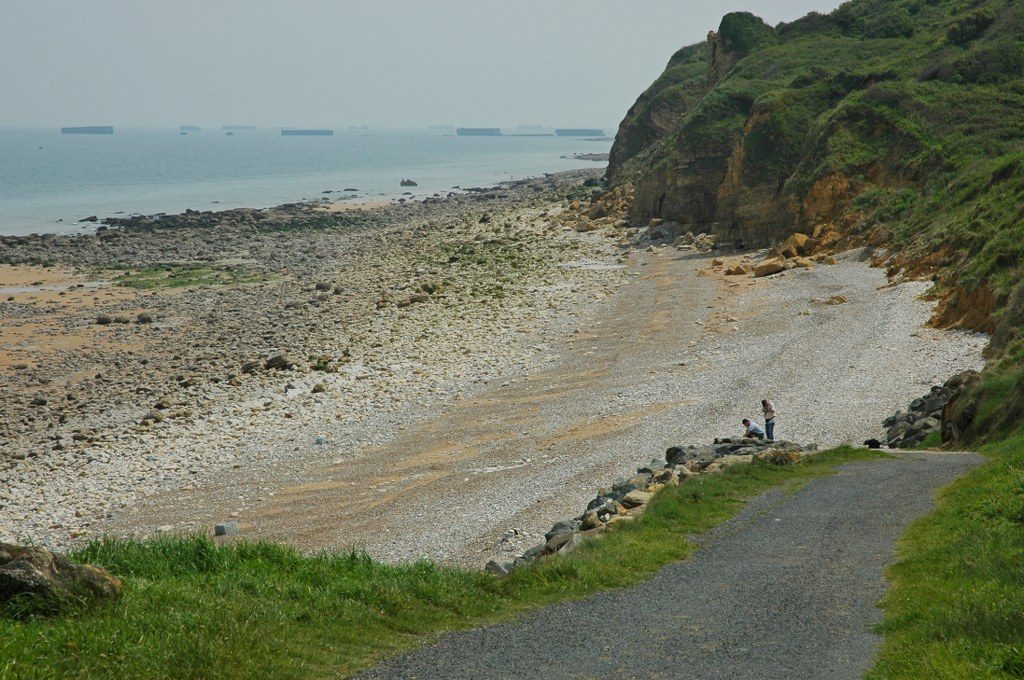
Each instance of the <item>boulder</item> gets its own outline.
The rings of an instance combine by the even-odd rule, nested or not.
[[[724,468],[739,464],[748,464],[752,462],[753,458],[753,454],[735,454],[733,455],[727,455],[720,458],[717,462],[719,464]]]
[[[400,308],[408,307],[414,304],[418,304],[426,302],[430,300],[430,296],[424,293],[415,293],[404,299],[396,302],[396,306]]]
[[[628,508],[636,508],[647,504],[654,498],[654,493],[645,491],[635,490],[626,494],[622,500],[622,504]]]
[[[269,370],[289,370],[294,367],[294,363],[284,354],[279,354],[268,359],[265,363],[265,368]]]
[[[640,467],[636,470],[638,474],[649,475],[651,480],[666,468],[666,464],[657,459],[653,459],[647,466]]]
[[[574,538],[575,533],[571,531],[570,532],[557,534],[548,539],[544,547],[543,554],[552,554],[557,552],[567,545]]]
[[[791,251],[793,254],[788,257],[795,257],[809,254],[818,246],[818,241],[803,233],[794,233],[785,240],[781,247],[782,252]]]
[[[589,510],[584,514],[582,519],[581,530],[587,531],[601,527],[604,525],[598,510]]]
[[[577,527],[575,522],[567,521],[562,521],[555,524],[545,535],[545,540],[550,542],[553,537],[573,533]]]
[[[658,240],[675,239],[678,235],[680,227],[678,223],[673,221],[661,222],[658,220],[652,220],[648,231],[648,235],[651,240]]]
[[[494,560],[490,560],[485,567],[485,571],[496,576],[502,577],[509,575],[509,569]]]
[[[815,264],[811,259],[800,256],[796,256],[786,264],[787,268],[808,268],[806,269],[814,268]]]
[[[68,606],[84,602],[112,601],[119,597],[123,588],[122,582],[102,568],[74,563],[66,558],[39,547],[24,547],[0,542],[0,604],[6,604],[12,600],[23,598],[34,605],[32,609],[55,613]]]
[[[215,525],[214,532],[215,536],[237,536],[241,534],[238,522],[233,520]]]
[[[577,232],[582,233],[586,233],[598,230],[599,225],[592,221],[586,219],[582,219],[573,226],[573,229]]]
[[[783,260],[779,258],[771,258],[761,263],[754,266],[753,269],[753,275],[756,277],[764,277],[779,273],[785,270],[785,264]]]
[[[753,455],[753,459],[758,461],[778,465],[787,465],[795,463],[802,459],[804,455],[799,452],[774,449],[770,449]]]

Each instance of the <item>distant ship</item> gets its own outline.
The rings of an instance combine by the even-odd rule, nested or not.
[[[223,125],[221,129],[227,131],[248,130],[254,130],[256,126],[248,125]]]
[[[461,127],[456,130],[458,136],[502,136],[501,128],[467,128]]]
[[[113,126],[84,126],[80,127],[61,127],[61,134],[91,134],[110,135],[114,133]]]
[[[600,129],[556,129],[555,134],[559,136],[574,137],[600,137],[604,136],[604,130]]]
[[[526,125],[517,125],[514,132],[507,133],[505,136],[525,137],[543,137],[554,136],[554,131],[544,126],[540,125],[524,124]]]
[[[201,131],[201,127],[194,125],[180,125],[180,131],[186,132],[191,131]]]
[[[331,129],[281,129],[281,136],[333,136],[335,131]]]

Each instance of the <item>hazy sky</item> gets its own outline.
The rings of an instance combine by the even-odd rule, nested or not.
[[[633,0],[362,0],[60,0],[0,0],[0,125],[41,126],[92,124],[175,126],[182,123],[322,126],[447,124],[481,126],[528,124],[609,126],[618,122],[637,95],[658,75],[676,48],[704,39],[725,12],[746,8],[773,24],[840,5],[839,0]]]

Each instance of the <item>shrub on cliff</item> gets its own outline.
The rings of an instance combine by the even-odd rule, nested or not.
[[[731,52],[742,57],[761,47],[777,43],[778,37],[774,29],[757,16],[749,12],[736,12],[725,15],[720,25],[719,33],[725,40]]]
[[[1024,171],[1013,159],[1023,152],[1019,112],[1024,109],[1024,3],[1013,0],[852,0],[828,15],[816,14],[772,29],[749,13],[728,14],[702,54],[711,55],[705,72],[693,57],[683,72],[675,58],[666,73],[672,78],[650,88],[623,122],[608,165],[611,186],[631,181],[635,198],[628,217],[639,226],[656,217],[677,222],[686,230],[711,232],[723,240],[765,245],[824,220],[843,225],[851,236],[886,233],[903,266],[937,277],[943,305],[939,322],[982,330],[1024,329],[1024,320],[1005,313],[1012,292],[1024,275],[1024,215],[1020,210]],[[1007,351],[1003,343],[993,343],[993,358]],[[672,102],[654,114],[650,102]],[[1024,413],[1010,419],[1024,426]],[[699,45],[684,53],[696,58]]]
[[[864,22],[863,31],[866,38],[908,38],[912,36],[915,30],[914,22],[906,6],[897,6],[879,14],[867,18]]]
[[[934,79],[957,83],[966,83],[989,84],[1012,80],[1024,76],[1024,46],[1017,40],[1004,38],[955,57],[948,61],[932,66],[923,71],[920,80],[930,80]]]
[[[993,23],[995,16],[991,9],[985,8],[975,11],[961,18],[948,27],[947,34],[948,41],[957,45],[964,45],[980,37],[983,32]]]

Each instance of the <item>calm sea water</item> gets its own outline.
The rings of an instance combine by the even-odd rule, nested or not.
[[[114,135],[62,135],[56,130],[0,130],[0,234],[83,231],[80,219],[93,215],[102,217],[136,213],[180,212],[188,208],[203,210],[236,207],[265,207],[298,200],[334,196],[323,192],[355,188],[362,201],[397,196],[408,190],[423,196],[457,187],[481,186],[563,170],[600,166],[596,163],[571,159],[572,154],[608,152],[611,143],[554,137],[461,137],[433,131],[337,131],[333,137],[282,136],[277,130],[240,130],[229,136],[216,128],[182,135],[171,129],[117,129]],[[419,187],[400,188],[403,177],[415,180]]]

